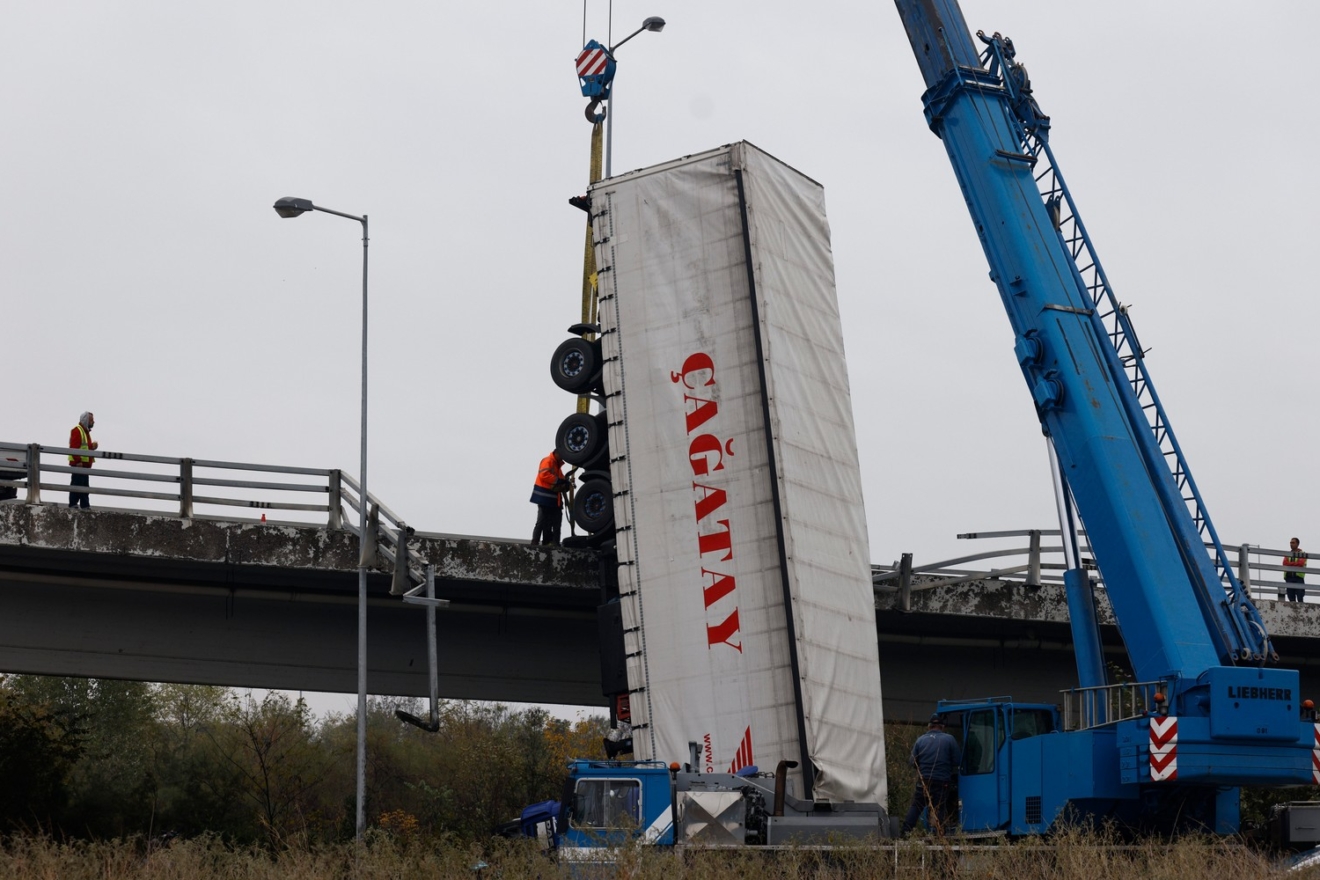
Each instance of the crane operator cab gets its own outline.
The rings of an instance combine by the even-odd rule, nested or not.
[[[1014,782],[1025,774],[1041,772],[1039,759],[1014,768],[1014,745],[1028,739],[1056,732],[1062,729],[1058,707],[1045,704],[1018,704],[1005,697],[995,697],[972,701],[939,701],[936,711],[945,718],[946,730],[958,740],[962,753],[958,784],[961,829],[967,833],[1009,830]],[[1037,822],[1041,822],[1039,798],[1035,798],[1035,815],[1031,816],[1030,804],[1023,804],[1027,814]]]

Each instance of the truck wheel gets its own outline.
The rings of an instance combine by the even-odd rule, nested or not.
[[[551,375],[554,382],[558,387],[571,393],[578,394],[588,390],[590,383],[600,367],[600,351],[598,342],[589,341],[579,337],[566,340],[556,350],[551,361]]]
[[[590,534],[597,534],[611,527],[614,519],[612,486],[608,480],[593,479],[578,488],[574,496],[573,509],[574,521]]]
[[[566,418],[561,424],[556,434],[556,447],[563,461],[571,465],[582,465],[596,458],[605,445],[606,438],[602,422],[595,416],[584,413],[574,413]]]

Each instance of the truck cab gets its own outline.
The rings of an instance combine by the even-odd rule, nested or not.
[[[672,844],[673,837],[671,781],[668,766],[656,761],[599,761],[577,760],[570,763],[554,833],[554,845],[563,854],[620,845],[642,836],[647,843]]]

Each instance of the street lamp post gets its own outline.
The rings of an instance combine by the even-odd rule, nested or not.
[[[612,82],[610,86],[610,94],[608,110],[606,116],[605,178],[612,177],[612,131],[615,108],[614,92],[616,91],[616,84]],[[662,31],[666,23],[663,18],[656,16],[650,16],[644,20],[641,27],[608,49],[609,56],[612,60],[616,50],[631,39],[644,31],[658,32]]]
[[[356,836],[360,841],[365,828],[366,707],[367,563],[368,488],[367,473],[368,397],[368,215],[357,216],[314,205],[311,200],[284,196],[272,206],[281,218],[296,217],[308,211],[320,211],[360,222],[362,226],[363,259],[362,267],[361,370],[361,392],[359,517],[358,612],[358,645],[357,649],[358,685],[356,768]]]

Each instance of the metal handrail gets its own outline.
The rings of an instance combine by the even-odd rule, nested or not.
[[[23,492],[27,503],[42,503],[42,492],[65,492],[166,503],[164,510],[152,505],[147,512],[191,518],[199,506],[236,507],[327,514],[325,520],[330,528],[342,528],[341,477],[338,470],[225,461],[203,460],[112,451],[0,442],[0,478],[0,488]],[[158,471],[99,468],[90,471],[72,466],[62,459],[72,454],[95,459],[164,466]],[[197,473],[208,469],[319,478],[315,483],[252,479],[242,479]],[[48,475],[85,473],[94,478],[94,484],[84,489],[50,481]],[[195,487],[248,490],[234,497],[195,494]],[[327,496],[324,503],[308,503],[286,497],[290,494]],[[173,484],[178,489],[168,492],[149,489],[142,484]]]
[[[344,508],[361,511],[360,484],[352,475],[333,469],[209,460],[0,442],[0,489],[13,489],[30,503],[42,503],[41,492],[70,492],[162,502],[168,506],[148,512],[191,518],[199,505],[226,508],[242,507],[298,513],[323,513],[328,528],[345,530],[362,540],[357,525],[344,516]],[[1060,535],[1058,529],[1027,529],[959,534],[960,539],[1032,538],[1031,546],[1004,548],[970,554],[907,569],[908,583],[903,584],[904,570],[900,564],[872,566],[873,582],[877,590],[921,591],[984,579],[1023,583],[1062,584],[1063,562],[1047,561],[1047,557],[1062,559],[1062,546],[1040,546],[1039,537]],[[426,575],[408,552],[401,553],[415,532],[400,516],[369,493],[374,533],[366,541],[387,567],[397,567],[401,554],[404,559],[403,579],[409,582],[406,593],[415,594],[422,589]],[[1320,567],[1293,568],[1260,561],[1260,557],[1288,557],[1292,552],[1243,543],[1238,546],[1237,578],[1255,599],[1282,598],[1287,587],[1299,587],[1265,575],[1287,572],[1320,574]],[[42,456],[62,458],[71,455],[160,465],[175,470],[160,473],[101,469],[90,472],[100,484],[109,479],[116,482],[178,485],[177,493],[94,484],[86,489],[42,480],[42,475],[86,472],[65,463],[42,462]],[[196,471],[208,469],[325,478],[325,483],[226,479],[197,475]],[[197,496],[193,490],[200,486],[256,491],[263,497]],[[998,559],[1022,559],[1027,560],[982,571],[963,568],[967,563]],[[325,504],[289,500],[285,493],[327,495]],[[1099,589],[1104,587],[1102,572],[1087,564]],[[1082,540],[1081,553],[1089,556],[1091,547]],[[922,582],[911,582],[911,576],[921,576]]]
[[[1062,572],[1066,570],[1061,546],[1043,545],[1034,547],[1015,546],[960,556],[932,563],[905,568],[900,562],[872,565],[872,582],[878,592],[899,591],[915,592],[945,587],[976,580],[997,580],[1009,583],[1032,584],[1063,584]],[[1320,557],[1316,566],[1290,567],[1261,561],[1259,557],[1288,557],[1292,551],[1266,548],[1251,544],[1234,545],[1238,553],[1237,579],[1255,600],[1282,599],[1287,588],[1302,589],[1308,597],[1320,597],[1320,587],[1286,583],[1273,575],[1285,572],[1320,575]],[[999,539],[1059,535],[1060,531],[1040,529],[995,531],[958,534],[959,539]],[[1084,568],[1088,570],[1098,589],[1104,590],[1103,573],[1096,567],[1083,531],[1079,535]],[[1025,556],[1025,562],[1017,562],[983,570],[967,569],[965,563],[989,560],[1022,560]]]
[[[164,509],[150,509],[148,513],[192,518],[199,506],[240,507],[298,513],[321,513],[328,528],[348,531],[360,540],[365,558],[396,570],[394,592],[413,595],[423,588],[426,574],[407,547],[415,531],[397,514],[368,492],[370,534],[362,536],[360,527],[344,515],[344,506],[360,513],[363,502],[359,480],[341,470],[173,457],[44,445],[0,442],[0,490],[13,490],[14,501],[21,495],[28,504],[42,503],[42,491],[94,495],[163,503]],[[99,468],[89,472],[61,460],[68,456],[163,466],[161,472]],[[198,475],[205,470],[238,471],[294,477],[312,477],[312,482],[295,482]],[[85,473],[96,479],[93,485],[77,487],[42,479],[45,475]],[[196,495],[197,486],[255,492],[257,496]],[[325,503],[309,503],[288,498],[290,493],[326,495]],[[175,484],[177,491],[168,492],[149,490],[141,485]]]
[[[1071,688],[1063,691],[1063,722],[1065,731],[1083,730],[1145,716],[1157,709],[1169,690],[1167,682],[1161,680],[1145,682],[1127,682],[1083,688]],[[1156,694],[1161,695],[1161,700],[1156,700]]]

